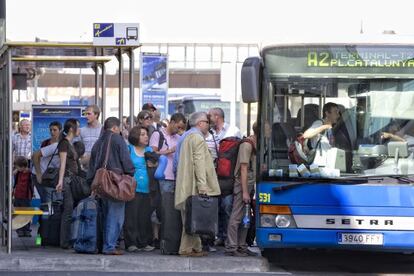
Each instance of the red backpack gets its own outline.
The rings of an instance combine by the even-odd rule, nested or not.
[[[221,140],[219,144],[219,149],[217,153],[217,167],[216,171],[219,179],[234,179],[234,171],[236,166],[239,148],[240,144],[244,142],[247,142],[251,144],[253,148],[253,152],[255,152],[255,147],[253,142],[250,138],[245,138],[241,139],[237,137],[228,137]]]
[[[320,147],[320,143],[321,139],[318,140],[315,149],[310,149],[305,146],[308,140],[304,138],[302,133],[300,133],[297,137],[290,145],[288,149],[288,155],[289,159],[292,164],[303,164],[308,165],[312,164],[315,158],[316,152]]]
[[[33,191],[33,190],[31,182],[31,174],[30,170],[25,172],[18,172],[16,175],[15,180],[14,195],[16,199],[32,199]]]

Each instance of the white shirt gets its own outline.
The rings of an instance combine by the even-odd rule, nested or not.
[[[226,123],[225,122],[221,131],[217,133],[214,129],[212,129],[213,135],[210,132],[206,139],[205,139],[210,152],[212,155],[213,160],[217,158],[217,151],[219,148],[219,142],[223,139],[229,137],[236,137],[241,138],[241,134],[239,129],[235,126],[230,126],[230,125]],[[214,138],[213,140],[213,136],[214,134]],[[217,149],[216,151],[216,147],[217,145]],[[214,143],[215,141],[216,145]]]
[[[316,153],[315,158],[313,163],[323,167],[327,166],[327,154],[328,150],[332,148],[330,144],[328,139],[327,134],[328,131],[325,131],[321,133],[312,138],[311,139],[311,145],[313,149],[315,149],[320,138],[320,144],[316,150]],[[323,121],[322,120],[318,120],[314,122],[313,123],[309,129],[311,130],[316,129],[322,126],[323,125]]]
[[[87,125],[87,126],[81,128],[80,133],[80,137],[85,146],[85,153],[90,154],[93,146],[100,136],[101,132],[102,126],[99,122],[96,127],[91,127]]]
[[[60,161],[57,149],[58,144],[57,142],[48,146],[40,148],[40,149],[42,156],[40,160],[40,167],[42,175],[46,170],[48,164],[52,157],[52,160],[49,167],[53,168],[58,168],[60,165]],[[32,169],[32,173],[35,174],[35,168],[33,165]]]

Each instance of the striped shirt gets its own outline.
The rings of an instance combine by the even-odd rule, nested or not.
[[[28,159],[31,159],[31,151],[32,147],[31,142],[31,135],[30,133],[24,137],[20,133],[16,133],[13,137],[12,139],[13,149],[14,156],[22,156]]]

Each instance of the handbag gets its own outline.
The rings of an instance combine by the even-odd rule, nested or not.
[[[80,176],[73,174],[69,175],[70,181],[70,187],[72,194],[72,196],[75,202],[79,202],[80,200],[84,199],[90,195],[91,193],[91,189],[89,185],[87,183],[86,179]]]
[[[39,184],[46,187],[55,188],[58,182],[59,178],[59,168],[53,168],[49,167],[54,156],[58,150],[58,149],[60,142],[59,142],[48,163],[46,170],[43,172],[42,177],[42,182],[40,183]]]
[[[186,202],[185,211],[186,218],[185,221],[185,230],[187,234],[192,235],[196,234],[205,235],[209,236],[213,238],[216,236],[218,228],[218,198],[204,195],[195,195],[187,198]]]
[[[124,202],[132,200],[135,196],[135,192],[137,184],[135,178],[131,176],[124,174],[120,174],[113,171],[107,169],[107,164],[109,155],[111,140],[113,134],[111,132],[106,150],[106,153],[104,162],[103,167],[98,169],[93,180],[92,185],[92,191],[102,197]]]

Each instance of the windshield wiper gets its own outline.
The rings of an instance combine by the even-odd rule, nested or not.
[[[327,178],[307,179],[303,179],[303,181],[294,182],[274,187],[273,187],[272,191],[277,192],[286,190],[299,186],[304,185],[315,184],[330,183],[337,182],[337,184],[363,184],[368,182],[370,178],[366,177],[340,177],[338,178]]]

